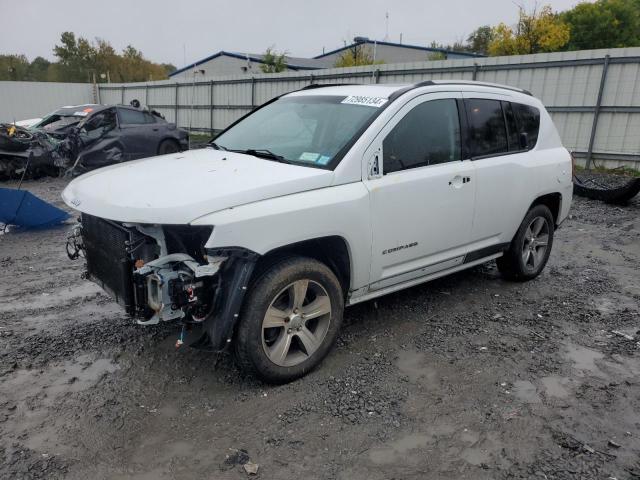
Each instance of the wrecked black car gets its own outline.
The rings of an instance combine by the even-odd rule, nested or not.
[[[57,139],[62,139],[66,138],[70,131],[82,121],[86,119],[94,110],[103,108],[103,105],[91,104],[84,104],[86,105],[66,106],[61,108],[49,114],[29,128],[32,130],[40,130]]]
[[[8,124],[0,125],[0,178],[17,176],[27,173],[31,176],[60,173],[76,175],[92,169],[130,160],[171,153],[188,149],[188,133],[165,120],[158,113],[130,106],[81,105],[73,107],[64,107],[46,117],[30,129]]]

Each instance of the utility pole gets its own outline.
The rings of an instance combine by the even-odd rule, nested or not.
[[[388,41],[389,37],[389,14],[390,13],[386,12],[385,17],[385,35],[384,40],[387,41]]]

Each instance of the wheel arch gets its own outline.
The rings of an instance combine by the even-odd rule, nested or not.
[[[254,278],[267,269],[280,259],[296,255],[313,258],[328,266],[336,276],[342,287],[345,299],[349,291],[351,283],[352,258],[348,243],[344,237],[335,235],[309,239],[277,247],[267,252],[259,258],[253,277]]]
[[[534,207],[538,205],[544,205],[548,207],[552,214],[554,221],[554,225],[557,227],[560,214],[562,206],[562,194],[558,192],[553,192],[537,197],[532,203],[527,211]]]

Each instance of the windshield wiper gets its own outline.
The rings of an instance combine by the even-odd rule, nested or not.
[[[213,141],[212,141],[207,144],[217,150],[228,150],[226,147],[219,145]]]
[[[243,153],[261,158],[277,161],[283,163],[290,164],[288,163],[292,163],[286,159],[282,156],[274,153],[269,150],[265,149],[248,149],[244,150],[233,150],[238,153]]]

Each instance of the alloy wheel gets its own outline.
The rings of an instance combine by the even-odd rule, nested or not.
[[[271,302],[265,314],[262,324],[262,340],[263,348],[270,361],[279,366],[288,367],[298,365],[313,355],[323,343],[330,325],[332,308],[330,298],[325,288],[317,282],[306,279],[300,279],[293,282],[280,291]]]
[[[531,221],[526,230],[522,250],[522,260],[526,269],[530,271],[535,271],[544,260],[548,246],[550,227],[547,219],[541,216],[537,216]]]

